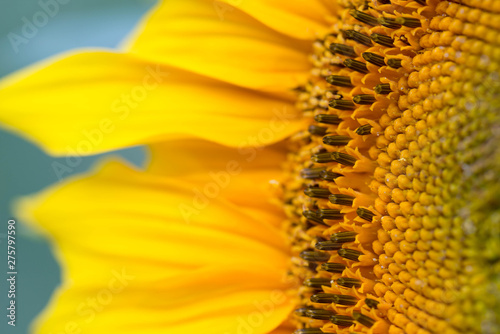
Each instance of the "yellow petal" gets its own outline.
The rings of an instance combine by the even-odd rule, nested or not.
[[[302,0],[254,0],[250,1],[244,0],[216,0],[213,5],[220,3],[226,6],[231,5],[249,14],[275,30],[295,38],[312,40],[318,36],[323,36],[327,31],[330,24],[326,19],[336,13],[336,5],[331,1],[313,0],[305,2]]]
[[[200,137],[231,146],[248,146],[253,137],[257,145],[263,145],[281,140],[298,129],[301,124],[291,102],[262,94],[178,69],[152,64],[129,55],[100,51],[71,54],[66,57],[53,59],[10,76],[0,82],[0,121],[12,129],[23,132],[29,139],[39,142],[48,152],[55,154],[92,154],[128,146],[190,136]]]
[[[70,326],[94,333],[159,333],[163,332],[174,333],[237,333],[242,318],[247,323],[254,313],[263,313],[252,326],[256,333],[266,333],[277,327],[286,318],[293,305],[283,292],[287,285],[283,279],[288,263],[287,248],[280,231],[267,222],[255,219],[224,199],[212,198],[206,203],[196,201],[196,185],[186,182],[175,181],[150,173],[136,171],[112,161],[90,177],[73,179],[62,185],[58,185],[34,198],[22,200],[18,208],[19,214],[32,224],[38,223],[55,241],[64,265],[65,284],[37,325],[41,333],[59,332]],[[272,312],[259,311],[257,303],[272,305]],[[187,219],[183,207],[190,207],[198,212]]]
[[[152,172],[174,178],[179,178],[197,184],[202,191],[211,192],[218,198],[222,198],[236,205],[259,220],[265,220],[279,227],[283,220],[283,214],[280,208],[270,202],[274,198],[273,187],[277,183],[276,178],[281,175],[281,166],[286,158],[286,150],[283,144],[279,144],[263,148],[246,148],[236,149],[197,139],[190,140],[177,140],[151,145],[151,162],[148,168]]]
[[[291,38],[277,32],[238,9],[217,1],[186,0],[174,2],[165,0],[158,5],[139,27],[126,48],[155,62],[167,64],[245,87],[266,91],[284,94],[299,84],[304,82],[311,65],[307,58],[310,53],[311,43]]]

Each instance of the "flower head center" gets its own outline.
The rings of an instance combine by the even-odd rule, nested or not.
[[[500,52],[499,23],[500,1],[490,8],[482,2],[470,0],[461,3],[433,0],[339,1],[340,10],[330,32],[315,42],[310,81],[298,89],[298,105],[311,125],[291,138],[284,199],[289,219],[286,224],[293,253],[292,275],[302,283],[297,290],[299,307],[293,316],[299,333],[429,333],[494,332],[499,330],[494,308],[499,309],[498,284],[500,251],[498,227],[500,201],[494,196],[500,177],[500,149],[493,142],[500,138],[498,109],[500,92],[499,69]],[[497,297],[488,296],[488,289],[496,291]]]

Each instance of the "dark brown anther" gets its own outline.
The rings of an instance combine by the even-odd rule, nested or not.
[[[380,94],[384,94],[384,95],[388,94],[392,92],[390,85],[391,84],[385,83],[381,84],[379,84],[375,86],[374,91],[375,89],[375,93]]]
[[[398,17],[397,19],[396,17],[396,22],[400,23],[401,25],[411,28],[421,27],[421,23],[419,19],[408,17]]]
[[[331,286],[331,279],[327,278],[309,278],[304,281],[304,286],[312,288],[317,288],[321,289],[322,286]]]
[[[370,35],[371,39],[376,43],[380,45],[388,47],[392,47],[394,46],[394,42],[392,38],[388,36],[380,34],[375,33]]]
[[[344,30],[343,33],[345,38],[353,40],[361,44],[369,47],[374,46],[370,37],[359,32],[354,30]]]
[[[336,220],[341,219],[343,218],[343,214],[337,209],[319,209],[317,212],[317,216],[321,218],[322,219]]]
[[[331,316],[332,316],[336,314],[332,311],[321,309],[311,309],[306,311],[306,316],[313,319],[324,320],[329,320]]]
[[[384,17],[380,17],[379,19],[378,17],[378,22],[382,25],[391,29],[397,29],[401,28],[401,24],[397,23],[397,21],[393,18]]]
[[[364,52],[362,55],[363,58],[368,62],[377,66],[381,67],[386,65],[384,61],[384,57],[381,56],[374,53],[368,52]]]
[[[330,84],[335,86],[346,87],[352,87],[351,79],[350,78],[346,76],[331,75],[326,77],[326,81]]]
[[[356,321],[365,326],[370,328],[371,327],[372,327],[375,322],[373,319],[358,312],[353,312],[353,317]]]
[[[306,168],[302,170],[300,174],[302,178],[307,179],[316,179],[321,178],[321,172],[325,171],[324,170],[324,168],[320,168],[322,167],[318,168]]]
[[[371,15],[365,13],[358,10],[353,9],[348,13],[357,20],[361,22],[371,26],[375,26],[378,25],[378,22],[376,18]]]
[[[368,210],[364,208],[358,208],[356,211],[357,215],[361,218],[367,221],[371,222],[373,217],[375,216],[375,214]]]
[[[337,243],[341,243],[354,242],[357,234],[356,232],[349,231],[345,231],[343,232],[338,232],[336,233],[331,235],[330,240]]]
[[[316,212],[311,210],[304,210],[302,213],[305,218],[309,221],[313,223],[324,225],[326,225],[320,217],[318,217]]]
[[[426,5],[426,0],[415,0],[415,2],[419,3],[421,5]]]
[[[298,329],[293,332],[293,334],[324,334],[324,333],[321,329],[317,328],[301,328],[303,329]]]
[[[338,173],[327,171],[326,170],[322,172],[321,171],[320,176],[321,178],[328,181],[335,181],[336,178],[344,176],[343,175]]]
[[[336,146],[342,146],[347,145],[352,138],[348,136],[340,136],[334,135],[336,136],[325,136],[323,139],[323,143],[327,145]]]
[[[343,44],[333,43],[331,44],[330,45],[330,49],[333,53],[343,55],[349,57],[355,57],[357,56],[355,52],[353,47]]]
[[[355,71],[362,73],[368,73],[368,70],[365,63],[351,59],[345,59],[343,63],[343,65],[352,70]]]
[[[315,244],[315,248],[319,250],[328,251],[333,251],[338,250],[342,248],[342,244],[340,243],[335,243],[331,241],[320,241]]]
[[[329,105],[332,109],[333,108],[340,110],[354,110],[356,106],[355,105],[352,101],[349,100],[335,99],[331,101],[330,101]]]
[[[338,263],[328,262],[330,263],[322,263],[321,266],[321,270],[323,270],[332,273],[341,273],[345,270],[346,266],[342,264]]]
[[[305,260],[311,262],[325,262],[329,260],[330,258],[330,254],[324,252],[314,251],[303,251],[300,253],[300,257]]]
[[[314,118],[316,122],[327,124],[332,124],[336,125],[341,123],[340,122],[343,120],[336,115],[324,114],[319,114],[314,117]]]
[[[378,309],[378,306],[379,302],[373,299],[366,298],[365,301],[365,303],[368,307],[376,309],[377,307]]]
[[[331,154],[333,162],[336,162],[342,165],[347,166],[354,166],[357,160],[352,156],[344,153],[338,152],[332,152]]]
[[[337,251],[338,255],[349,260],[356,261],[358,262],[359,260],[359,256],[363,255],[363,253],[359,251],[350,249],[346,249],[344,248]]]
[[[389,67],[397,69],[401,67],[401,59],[395,58],[390,58],[392,59],[388,59],[387,64]]]
[[[372,126],[368,124],[360,126],[356,129],[355,133],[359,135],[367,135],[371,134],[371,132]]]
[[[327,134],[329,128],[316,125],[310,125],[308,129],[309,133],[312,135],[319,136],[323,136]]]
[[[329,196],[329,201],[334,204],[349,206],[353,206],[352,205],[354,198],[353,196],[341,194],[333,194]]]
[[[328,304],[332,303],[349,306],[350,305],[356,305],[358,301],[356,297],[351,296],[347,295],[342,295],[326,293],[317,293],[319,294],[312,295],[310,299],[313,303],[323,303]]]
[[[362,284],[362,283],[360,280],[353,278],[342,277],[336,280],[336,284],[348,288],[353,288],[351,287],[360,288]]]
[[[376,100],[375,96],[368,94],[358,94],[360,95],[355,95],[353,98],[353,102],[356,104],[364,105],[368,105],[372,104],[377,101]]]
[[[354,324],[354,320],[352,317],[344,315],[335,315],[331,317],[330,316],[330,321],[336,325],[340,327],[348,327]]]
[[[313,187],[309,187],[305,189],[304,190],[304,194],[310,197],[315,198],[329,198],[329,197],[331,194],[329,190],[330,189],[323,188]]]
[[[317,163],[326,163],[333,162],[333,160],[332,156],[330,152],[325,152],[327,153],[319,153],[312,155],[311,160]]]

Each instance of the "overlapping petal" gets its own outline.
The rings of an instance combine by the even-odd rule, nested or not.
[[[195,0],[162,1],[136,30],[126,49],[153,61],[185,69],[240,86],[284,95],[300,83],[305,81],[310,65],[307,57],[310,53],[311,44],[285,35],[265,25],[242,10],[255,1],[242,1],[242,6],[232,6],[221,1]],[[262,3],[258,7],[250,6],[249,10],[256,13],[269,12],[266,4]],[[276,13],[283,12],[275,8]],[[297,27],[292,24],[290,28]],[[292,23],[290,18],[288,23]]]
[[[289,313],[293,305],[283,291],[287,286],[283,279],[288,263],[288,256],[284,239],[278,229],[264,219],[257,219],[226,199],[204,193],[199,182],[178,181],[152,173],[135,171],[115,161],[103,166],[95,175],[70,181],[66,184],[56,186],[35,198],[26,199],[20,203],[18,211],[30,222],[36,221],[55,241],[65,268],[65,284],[38,325],[41,333],[59,332],[70,326],[94,333],[122,332],[127,333],[161,333],[167,328],[169,333],[236,333],[243,326],[250,326],[254,333],[267,333],[280,325]],[[245,190],[249,196],[255,195],[251,187]]]
[[[140,144],[156,142],[174,138],[199,137],[234,147],[251,145],[250,140],[255,137],[259,146],[280,141],[301,127],[298,115],[290,101],[232,85],[175,68],[153,64],[130,55],[103,51],[95,51],[72,54],[40,64],[6,78],[0,84],[0,122],[42,145],[49,152],[56,155],[71,154],[92,154]]]
[[[258,219],[271,223],[276,226],[282,224],[283,216],[282,209],[271,201],[276,195],[279,180],[277,179],[281,174],[281,162],[285,161],[286,150],[283,144],[277,144],[266,148],[254,147],[244,147],[235,149],[197,139],[189,140],[175,140],[151,145],[152,158],[148,168],[150,172],[174,178],[181,178],[187,181],[196,183],[210,192],[210,188],[215,188],[218,196],[238,206],[241,210],[253,215]],[[252,189],[250,194],[247,189]]]

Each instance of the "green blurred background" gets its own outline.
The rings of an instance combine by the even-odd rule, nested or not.
[[[45,155],[38,147],[0,128],[0,265],[3,278],[0,283],[1,316],[0,333],[28,333],[30,324],[47,303],[53,291],[60,282],[60,269],[52,254],[51,247],[47,241],[25,229],[9,208],[14,198],[33,193],[59,181],[51,166],[55,160],[64,164],[64,158],[55,158]],[[56,13],[24,44],[20,44],[16,53],[8,37],[10,32],[22,36],[23,25],[47,5],[56,0],[19,0],[13,1],[1,0],[0,21],[0,77],[40,60],[66,50],[81,47],[116,47],[146,12],[155,4],[156,0],[61,0]],[[17,219],[16,252],[17,269],[16,318],[16,327],[7,325],[8,290],[7,281],[7,246],[6,241],[7,221],[12,218]],[[147,158],[143,148],[137,147],[115,153],[140,166],[144,164]],[[103,155],[86,158],[73,170],[73,174],[81,173],[89,169]]]

